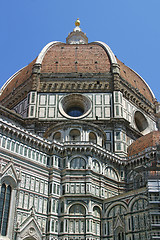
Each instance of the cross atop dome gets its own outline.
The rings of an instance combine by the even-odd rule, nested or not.
[[[69,44],[88,44],[88,39],[85,33],[84,34],[79,26],[80,26],[80,21],[78,17],[77,20],[75,22],[75,26],[76,26],[71,33],[69,33],[68,37],[66,39],[66,43]]]

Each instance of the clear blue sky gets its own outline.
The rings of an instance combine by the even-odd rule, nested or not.
[[[108,44],[114,53],[120,60],[140,74],[150,86],[154,93],[158,101],[160,101],[160,77],[159,73],[160,67],[160,0],[89,0],[82,0],[78,1],[68,0],[0,0],[0,44],[1,48],[0,55],[0,87],[6,82],[8,78],[18,70],[32,61],[38,55],[41,50],[48,42],[56,40],[64,42],[69,32],[73,30],[75,21],[79,16],[81,23],[81,28],[87,35],[90,42],[98,40],[102,41]]]

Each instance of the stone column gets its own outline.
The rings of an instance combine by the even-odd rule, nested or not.
[[[7,232],[7,236],[11,239],[12,239],[12,234],[14,222],[14,218],[16,203],[16,191],[17,191],[16,189],[12,189],[12,192],[10,202],[10,208],[9,215]]]

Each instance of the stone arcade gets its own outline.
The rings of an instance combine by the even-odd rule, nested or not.
[[[88,43],[88,37],[80,30],[80,21],[76,20],[74,31],[67,36],[66,43],[58,42],[51,42],[46,45],[35,60],[12,76],[1,88],[0,99],[0,218],[0,239],[33,240],[130,240],[160,239],[160,132],[158,131],[160,123],[160,105],[145,80],[115,57],[108,45],[100,41]]]

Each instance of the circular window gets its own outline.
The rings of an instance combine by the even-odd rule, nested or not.
[[[67,118],[72,119],[79,119],[83,118],[88,115],[91,110],[91,100],[86,96],[79,94],[69,94],[61,99],[59,103],[59,110],[62,115]]]
[[[148,125],[147,119],[145,117],[141,112],[137,111],[136,110],[134,117],[136,126],[139,131],[142,132],[147,129]]]
[[[83,115],[84,111],[82,108],[78,107],[72,107],[68,109],[67,114],[72,117],[78,117],[82,115]]]

